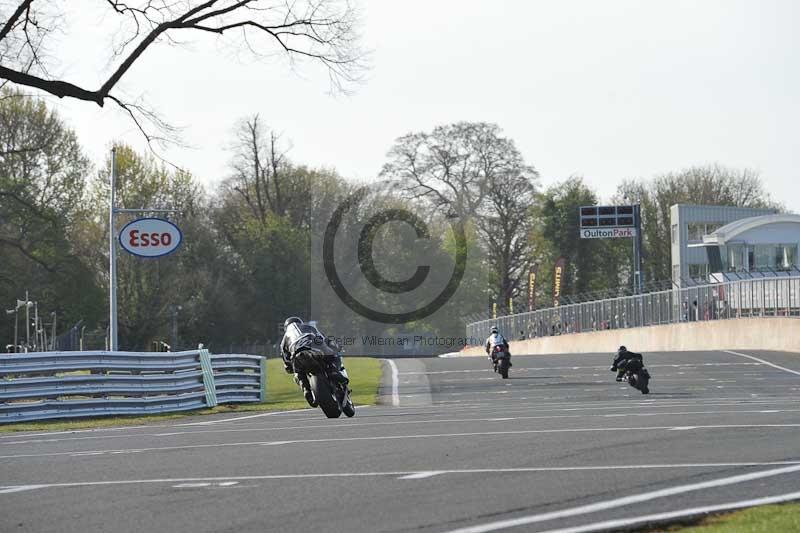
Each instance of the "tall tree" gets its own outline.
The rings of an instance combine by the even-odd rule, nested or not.
[[[0,256],[0,300],[12,302],[27,290],[49,310],[56,311],[64,323],[97,315],[100,295],[89,271],[76,250],[75,227],[81,211],[86,178],[91,167],[73,131],[66,126],[59,116],[41,101],[7,89],[0,91]]]
[[[271,131],[257,115],[243,121],[237,126],[230,176],[220,184],[213,205],[212,216],[220,247],[225,250],[226,259],[230,264],[229,273],[230,294],[239,303],[229,316],[241,318],[227,330],[237,332],[239,338],[254,341],[275,340],[278,333],[277,326],[289,314],[308,315],[310,307],[309,281],[310,275],[310,252],[312,232],[326,221],[316,220],[325,213],[330,213],[351,188],[333,171],[294,164],[288,157],[278,135]]]
[[[37,89],[62,98],[67,97],[94,103],[102,107],[110,100],[128,113],[148,140],[165,140],[176,133],[149,108],[137,101],[127,101],[118,93],[118,84],[147,51],[165,45],[176,45],[189,35],[210,35],[233,39],[236,46],[260,59],[274,51],[282,52],[293,62],[308,60],[322,65],[329,74],[333,90],[342,90],[358,79],[364,67],[363,54],[358,48],[357,11],[345,0],[305,0],[294,2],[271,0],[212,0],[171,2],[146,0],[97,2],[94,7],[79,7],[43,0],[18,0],[0,3],[0,80],[7,80],[14,84]],[[91,10],[100,13],[104,11],[118,19],[112,30],[115,43],[108,62],[110,69],[97,75],[102,81],[99,87],[90,88],[53,76],[48,65],[64,63],[70,59],[49,57],[47,51],[52,50],[51,39],[76,10]]]
[[[562,294],[567,297],[574,297],[601,290],[615,288],[625,283],[630,270],[625,250],[629,250],[630,241],[621,242],[581,239],[579,232],[579,210],[581,206],[598,204],[598,196],[584,182],[582,177],[571,177],[550,187],[538,196],[534,210],[534,254],[541,267],[539,273],[540,280],[537,284],[545,297],[545,301],[552,301],[552,267],[560,256],[566,259],[566,274],[562,281]]]
[[[527,279],[527,273],[533,262],[532,254],[534,222],[532,210],[536,199],[535,179],[539,176],[534,170],[529,168],[526,174],[507,174],[494,177],[490,180],[489,189],[486,195],[487,206],[475,220],[487,247],[487,260],[494,275],[493,283],[496,288],[497,301],[504,303],[524,292]]]
[[[514,141],[502,135],[502,131],[497,125],[483,122],[461,122],[438,127],[429,133],[412,133],[398,138],[388,153],[388,160],[382,170],[381,175],[397,182],[407,198],[427,202],[434,210],[472,220],[478,228],[494,273],[496,297],[502,301],[516,294],[520,287],[520,279],[530,262],[530,219],[528,211],[534,199],[538,174],[532,166],[526,164]]]

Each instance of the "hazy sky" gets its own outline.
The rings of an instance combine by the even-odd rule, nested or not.
[[[280,57],[258,63],[242,57],[215,37],[192,37],[187,48],[160,46],[147,51],[122,84],[128,96],[143,96],[171,122],[185,127],[183,139],[194,148],[168,151],[169,159],[190,170],[210,188],[227,174],[233,126],[240,119],[256,113],[291,142],[290,157],[297,162],[334,168],[347,177],[366,179],[376,176],[395,137],[459,120],[496,122],[514,139],[528,162],[540,171],[544,185],[577,173],[604,197],[611,196],[621,178],[644,177],[697,164],[714,163],[758,169],[773,196],[800,212],[800,36],[800,1],[554,1],[375,0],[361,3],[365,47],[372,50],[372,68],[365,83],[351,96],[330,97],[325,72],[308,64],[293,72]],[[68,58],[53,71],[94,88],[109,57],[106,47],[117,23],[112,15],[101,19],[94,0],[95,15],[73,21],[54,57]],[[112,139],[121,139],[143,148],[144,142],[128,120],[109,106],[102,110],[91,104],[50,99],[76,130],[93,159],[100,163]],[[69,1],[71,10],[88,1]]]

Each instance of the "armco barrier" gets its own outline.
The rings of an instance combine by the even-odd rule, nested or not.
[[[265,400],[266,386],[266,359],[259,356],[239,354],[225,354],[223,355],[211,355],[211,365],[213,369],[213,376],[217,401],[221,403],[261,402]]]
[[[248,355],[210,355],[207,349],[171,353],[108,352],[104,351],[76,352],[50,352],[0,355],[0,423],[62,418],[148,414],[183,411],[215,406],[219,403],[259,402],[265,400],[266,370],[263,357]]]

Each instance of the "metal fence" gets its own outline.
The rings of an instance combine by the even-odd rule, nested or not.
[[[567,305],[473,322],[466,326],[467,338],[482,340],[487,336],[492,325],[496,325],[505,337],[512,340],[612,329],[628,328],[693,321],[700,321],[754,317],[800,317],[800,276],[774,277],[748,279],[654,292],[639,295]]]
[[[210,355],[206,349],[170,353],[111,352],[103,351],[77,352],[44,352],[0,355],[0,423],[62,418],[73,418],[118,415],[135,415],[183,411],[215,406],[219,404],[264,401],[266,393],[266,361],[260,356],[235,354],[231,355]]]

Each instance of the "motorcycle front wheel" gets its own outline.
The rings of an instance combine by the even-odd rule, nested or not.
[[[352,401],[349,397],[349,394],[348,396],[345,403],[342,408],[342,412],[348,417],[353,417],[355,414],[355,409],[354,405]]]
[[[332,393],[331,388],[326,379],[314,374],[309,376],[309,385],[319,406],[328,418],[338,418],[342,412],[338,403]]]

